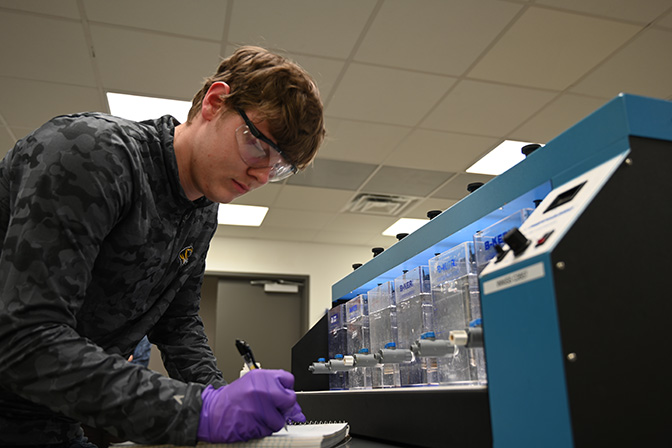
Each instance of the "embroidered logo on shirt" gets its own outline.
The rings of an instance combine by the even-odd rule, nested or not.
[[[188,258],[192,255],[193,251],[193,246],[188,246],[181,250],[179,254],[179,260],[181,265],[183,265],[187,264],[188,260]]]

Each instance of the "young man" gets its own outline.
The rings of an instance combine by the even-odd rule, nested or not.
[[[263,436],[281,428],[287,419],[304,420],[296,401],[291,373],[259,369],[226,386],[206,339],[198,310],[207,249],[217,226],[217,203],[225,203],[268,182],[282,180],[310,164],[324,137],[322,104],[314,82],[299,66],[257,47],[243,47],[227,58],[195,97],[187,123],[179,124],[170,116],[138,123],[102,114],[90,113],[57,117],[17,143],[0,164],[0,445],[49,446],[88,446],[79,423],[106,430],[119,438],[151,443],[194,444],[198,441],[230,442]],[[145,334],[159,347],[170,379],[126,361]]]

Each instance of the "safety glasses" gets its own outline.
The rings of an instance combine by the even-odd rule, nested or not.
[[[261,133],[249,119],[243,110],[235,109],[243,119],[245,123],[239,127],[235,131],[241,157],[247,165],[253,168],[265,168],[270,167],[269,178],[269,182],[277,182],[286,179],[298,171],[296,167],[288,161],[278,146],[272,141]]]

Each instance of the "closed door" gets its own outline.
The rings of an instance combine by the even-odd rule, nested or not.
[[[243,364],[242,358],[235,346],[235,339],[242,339],[249,343],[257,362],[261,364],[262,368],[291,370],[291,349],[303,334],[305,309],[302,287],[295,293],[265,292],[263,285],[250,285],[250,278],[220,277],[218,282],[216,312],[216,327],[214,349],[218,365],[228,383],[238,378]]]

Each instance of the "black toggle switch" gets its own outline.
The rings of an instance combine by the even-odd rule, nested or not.
[[[517,227],[514,227],[505,234],[503,238],[507,244],[513,251],[516,256],[522,254],[526,249],[529,246],[530,242],[520,231]]]
[[[505,257],[508,252],[503,249],[501,245],[497,244],[494,244],[494,248],[497,254],[496,257],[496,263],[500,262]]]

